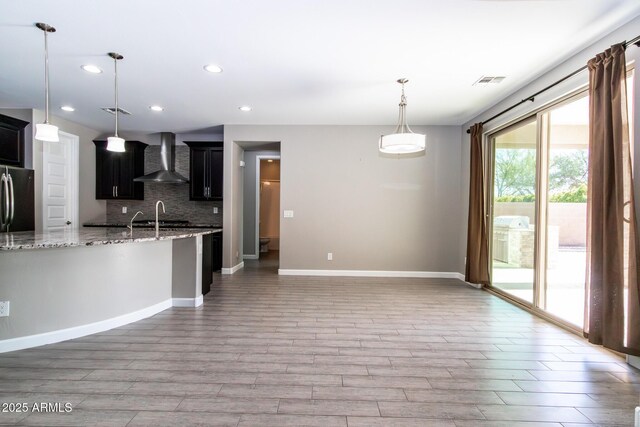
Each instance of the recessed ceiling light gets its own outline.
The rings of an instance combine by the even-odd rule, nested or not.
[[[74,110],[76,109],[71,106],[65,105],[60,107],[63,111],[71,112],[76,111]]]
[[[268,159],[267,162],[272,163],[273,163],[273,160],[272,159]]]
[[[149,107],[152,111],[160,112],[164,110],[164,108],[160,106],[156,105],[153,105]]]
[[[252,111],[252,107],[248,106],[241,106],[237,108],[242,111],[245,112],[247,112]]]
[[[88,64],[86,65],[82,65],[81,68],[85,71],[94,74],[98,74],[102,73],[102,69],[94,65]]]
[[[204,69],[209,72],[214,73],[220,73],[223,71],[222,68],[214,64],[209,64],[205,66],[204,65]]]

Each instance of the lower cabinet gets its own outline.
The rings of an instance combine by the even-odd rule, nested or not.
[[[212,245],[213,249],[212,256],[213,261],[212,266],[212,270],[215,272],[221,270],[222,266],[222,232],[210,235],[212,238]]]
[[[211,285],[213,279],[212,260],[213,262],[212,251],[213,246],[212,243],[212,235],[202,235],[202,242],[203,245],[202,250],[202,294],[205,295],[210,291]]]
[[[222,264],[222,233],[215,233],[202,236],[203,247],[202,250],[202,294],[205,295],[210,291],[213,280],[213,273],[221,270]]]

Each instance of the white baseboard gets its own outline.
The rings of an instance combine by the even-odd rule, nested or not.
[[[251,254],[244,254],[243,256],[243,260],[244,259],[256,260],[259,259],[259,255]]]
[[[355,277],[393,277],[416,278],[450,278],[463,280],[464,276],[456,272],[439,272],[417,271],[387,271],[365,270],[324,270],[290,269],[279,269],[278,274],[282,275],[315,276],[332,276]]]
[[[167,309],[172,306],[172,299],[167,300],[143,309],[127,314],[85,325],[28,336],[9,339],[0,341],[0,353],[13,351],[40,346],[77,338],[101,332],[132,323],[149,317]]]
[[[222,268],[221,270],[221,274],[224,274],[228,275],[233,274],[244,267],[244,262],[242,262],[238,264],[231,268]]]
[[[172,298],[172,306],[175,307],[192,307],[190,308],[202,306],[203,302],[203,296],[202,294],[196,298]]]

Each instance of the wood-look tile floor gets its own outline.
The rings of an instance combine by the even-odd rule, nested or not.
[[[473,289],[456,280],[418,279],[277,277],[275,263],[262,268],[249,261],[244,271],[220,278],[200,309],[169,309],[151,318],[103,333],[43,347],[0,355],[0,402],[70,402],[74,409],[68,414],[0,412],[0,424],[39,425],[177,426],[182,425],[266,426],[395,426],[506,427],[632,426],[634,408],[639,404],[640,372],[626,365],[623,360],[486,292]]]

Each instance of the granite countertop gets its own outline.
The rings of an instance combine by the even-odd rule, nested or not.
[[[160,225],[161,229],[165,228],[175,229],[190,228],[201,229],[218,228],[222,228],[222,225],[218,224],[204,223],[188,223],[183,225],[173,224],[167,227],[167,226]],[[96,227],[124,228],[128,227],[128,223],[86,223],[82,225],[85,227]],[[133,223],[134,228],[155,228],[155,224],[137,224]]]
[[[120,228],[102,228],[100,229],[84,229],[39,233],[32,231],[0,233],[0,251],[14,250],[87,246],[128,243],[161,240],[167,240],[194,237],[200,235],[219,233],[222,229],[187,228],[183,229],[164,229],[160,231],[159,238],[155,238],[155,229],[134,229],[132,239],[128,231]]]

